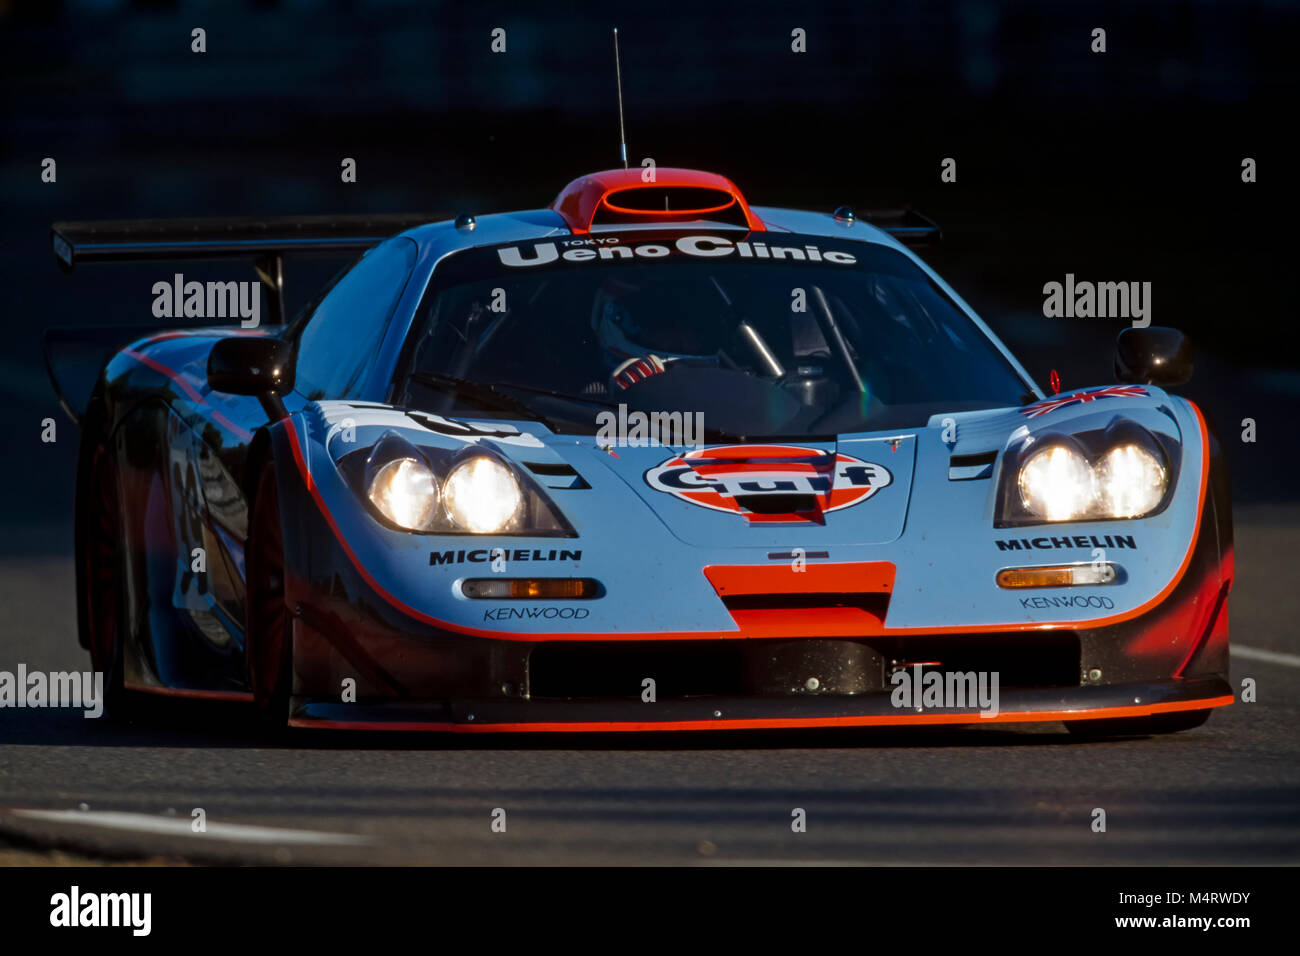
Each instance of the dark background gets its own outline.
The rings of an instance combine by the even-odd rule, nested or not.
[[[546,205],[569,178],[618,163],[611,27],[620,27],[630,158],[716,170],[735,179],[752,203],[822,209],[911,203],[943,225],[946,245],[923,254],[994,327],[1044,387],[1053,368],[1066,388],[1111,382],[1112,343],[1124,320],[1042,318],[1042,285],[1073,272],[1080,281],[1151,281],[1154,323],[1177,326],[1193,337],[1199,369],[1185,393],[1202,405],[1228,450],[1238,502],[1295,500],[1300,374],[1294,348],[1294,151],[1300,7],[1285,3],[926,2],[533,4],[334,2],[0,2],[0,62],[5,75],[0,148],[0,289],[0,399],[5,405],[0,517],[9,551],[68,551],[76,429],[60,415],[40,362],[40,334],[50,326],[149,321],[153,282],[172,275],[170,266],[87,267],[61,275],[49,250],[48,225],[61,219],[356,212],[489,212]],[[287,272],[291,309],[338,265],[313,262]],[[40,420],[59,419],[58,443],[40,443]],[[344,156],[358,160],[358,183],[339,181]],[[58,160],[58,183],[40,182],[41,159]],[[942,158],[957,159],[957,183],[939,181]],[[1242,158],[1258,161],[1258,183],[1241,183]],[[1092,28],[1107,29],[1107,53],[1090,52]],[[193,27],[207,29],[207,53],[190,52]],[[490,52],[491,30],[507,30],[507,53]],[[807,30],[807,53],[790,52],[793,28]],[[1239,440],[1246,416],[1257,420],[1258,442]],[[226,268],[187,264],[187,279]]]
[[[221,705],[134,727],[84,720],[74,711],[8,710],[0,722],[0,861],[55,862],[50,845],[93,856],[245,862],[536,863],[752,862],[1249,864],[1292,863],[1300,854],[1299,590],[1289,558],[1300,546],[1296,437],[1300,376],[1295,350],[1294,186],[1300,8],[1280,2],[807,2],[555,4],[336,2],[0,2],[0,507],[0,668],[82,669],[86,657],[76,645],[71,520],[77,429],[62,419],[41,364],[40,337],[49,326],[148,321],[154,283],[178,271],[166,264],[58,270],[49,246],[51,221],[108,217],[489,211],[544,206],[571,177],[618,163],[610,27],[620,26],[631,157],[716,170],[733,178],[754,203],[824,209],[910,202],[943,224],[947,244],[923,255],[982,313],[1042,384],[1056,368],[1065,387],[1111,383],[1111,346],[1123,320],[1043,318],[1042,285],[1074,273],[1080,280],[1152,282],[1154,322],[1185,329],[1199,356],[1189,394],[1218,425],[1235,481],[1237,532],[1231,683],[1258,679],[1258,702],[1225,708],[1202,729],[1170,737],[1089,743],[1049,725],[894,737],[865,734],[514,740],[316,736],[272,746]],[[211,820],[375,837],[364,846],[249,844],[17,819],[13,807],[66,809],[80,805],[155,818],[204,806]],[[1120,913],[1108,888],[1038,909],[1078,927]],[[302,302],[336,263],[290,263],[289,306]],[[987,880],[990,919],[1015,927],[1026,901]],[[186,278],[253,278],[245,266],[183,264]],[[488,831],[492,807],[510,807],[510,836]],[[790,832],[791,807],[808,808],[809,832]],[[359,182],[340,183],[341,158],[357,159]],[[1204,889],[1164,874],[1148,889]],[[40,161],[57,158],[58,183],[40,183]],[[1107,808],[1111,832],[1093,834],[1089,814]],[[1107,29],[1108,53],[1089,52],[1092,28]],[[59,419],[58,442],[39,441],[44,417]],[[1240,182],[1242,157],[1258,161],[1258,183]],[[789,52],[792,28],[807,30],[808,53]],[[957,159],[958,182],[939,182],[942,158]],[[190,53],[190,30],[207,29],[207,53]],[[490,53],[490,31],[507,29],[507,53]],[[1239,440],[1245,417],[1258,422],[1257,443]],[[1249,888],[1234,876],[1218,889]]]

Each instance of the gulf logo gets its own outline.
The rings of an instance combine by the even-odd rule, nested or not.
[[[812,495],[813,507],[799,507],[798,512],[816,511],[824,514],[861,503],[892,482],[892,474],[884,466],[839,453],[797,446],[771,445],[728,445],[698,449],[666,460],[644,474],[649,487],[707,509],[745,515],[751,520],[787,520],[798,515],[784,514],[760,505],[765,497],[773,502],[793,496],[792,501],[805,503]]]

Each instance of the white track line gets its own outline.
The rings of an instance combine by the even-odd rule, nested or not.
[[[352,845],[370,843],[368,838],[354,835],[236,824],[207,823],[205,832],[197,833],[191,829],[191,820],[187,818],[174,819],[152,815],[126,812],[15,809],[10,811],[13,815],[32,819],[163,835],[203,837],[248,843],[314,845]]]
[[[1237,644],[1230,644],[1230,656],[1293,667],[1300,667],[1300,655],[1289,654],[1244,646]]]

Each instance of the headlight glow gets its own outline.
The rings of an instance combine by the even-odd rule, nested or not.
[[[523,506],[523,493],[518,481],[508,467],[492,458],[479,455],[461,462],[453,468],[444,485],[443,494],[447,513],[457,525],[475,533],[491,533],[503,530],[515,520]]]
[[[1098,491],[1102,508],[1109,517],[1123,518],[1146,514],[1158,505],[1167,488],[1168,475],[1161,461],[1147,449],[1135,443],[1128,443],[1109,449],[1097,466]]]
[[[388,519],[399,526],[409,530],[425,530],[431,526],[437,515],[440,493],[433,473],[426,464],[411,458],[400,458],[388,462],[375,473],[367,492],[369,500]]]
[[[1069,520],[1083,516],[1094,507],[1096,498],[1095,481],[1091,467],[1079,453],[1063,445],[1050,445],[1032,454],[1021,468],[1018,480],[1019,490],[1024,507],[1031,513],[1052,521]]]

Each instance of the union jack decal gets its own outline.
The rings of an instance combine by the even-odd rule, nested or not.
[[[1081,391],[1070,395],[1052,398],[1029,405],[1018,410],[1030,418],[1039,417],[1057,409],[1072,405],[1095,401],[1102,398],[1117,397],[1125,398],[1146,396],[1148,392],[1144,387],[1129,385],[1125,386],[1115,386]]]

